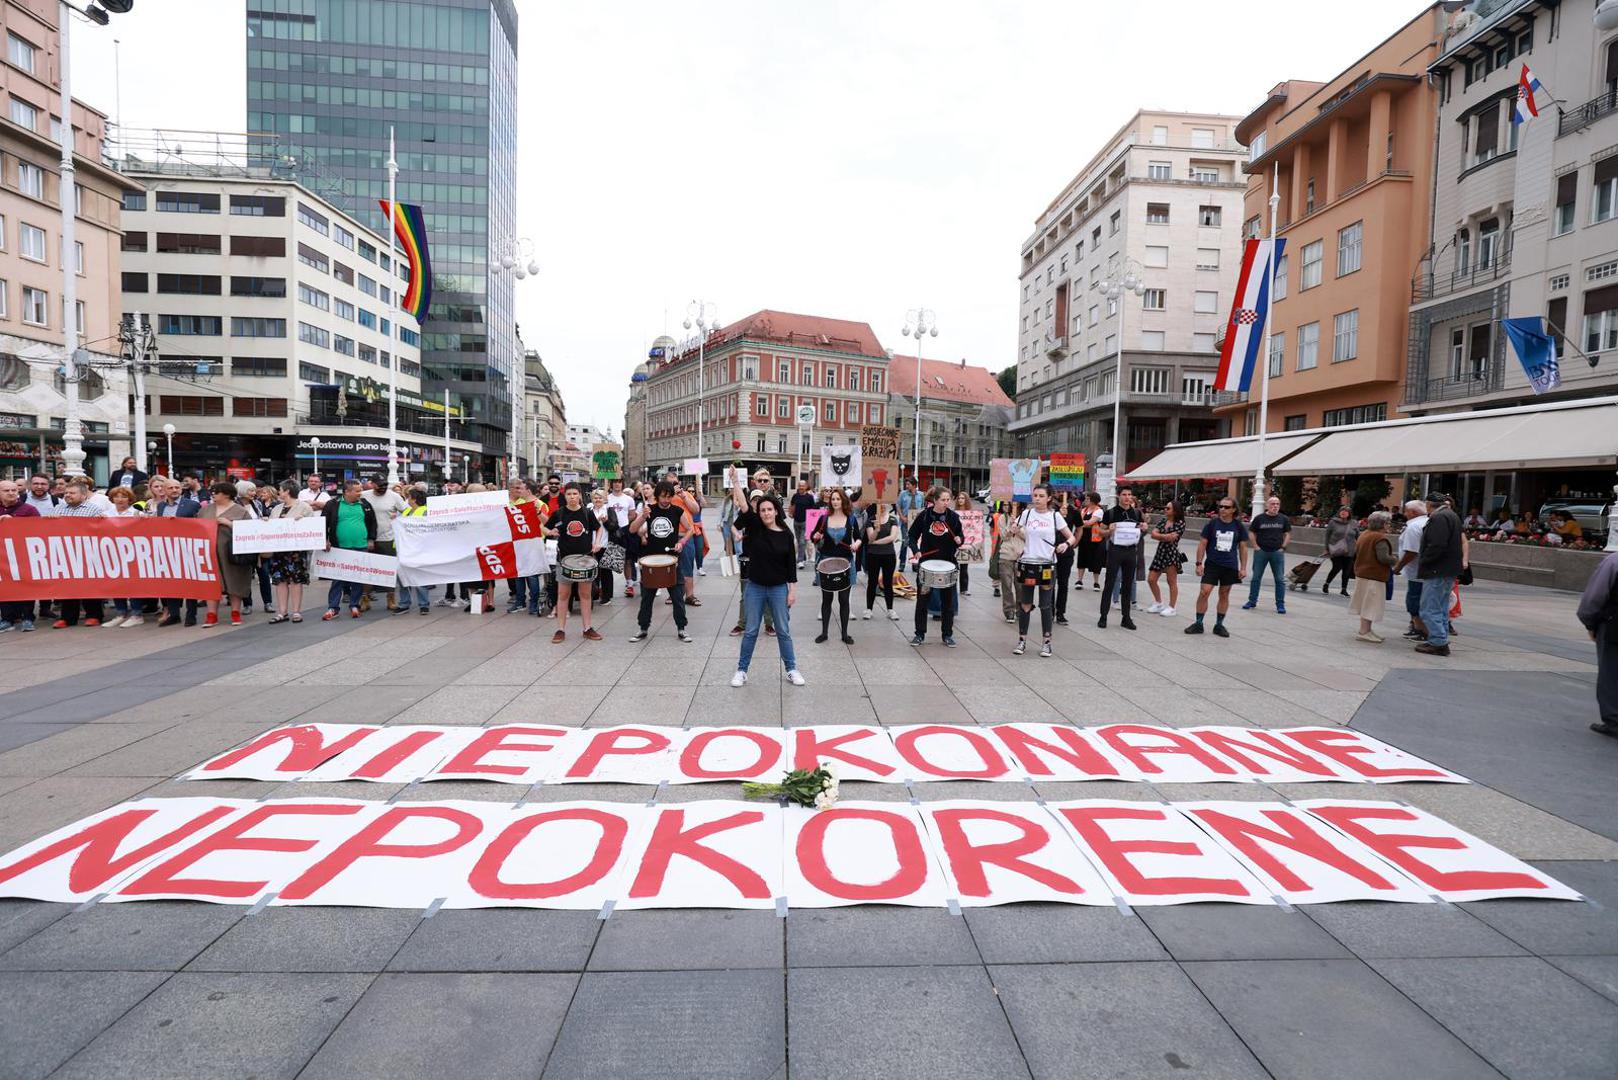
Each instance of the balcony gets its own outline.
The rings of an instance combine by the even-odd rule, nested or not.
[[[1558,137],[1573,133],[1590,126],[1598,120],[1618,110],[1618,85],[1609,85],[1608,90],[1600,96],[1582,104],[1565,110],[1558,119]]]
[[[1065,336],[1054,337],[1047,334],[1045,342],[1046,355],[1053,357],[1059,357],[1066,356],[1069,351],[1069,339]]]
[[[1458,375],[1408,383],[1406,388],[1405,405],[1412,406],[1441,402],[1461,400],[1487,394],[1499,389],[1498,380],[1492,377],[1488,371],[1462,372]]]
[[[1466,268],[1454,267],[1448,270],[1418,272],[1412,280],[1412,303],[1418,303],[1490,284],[1507,276],[1511,261],[1511,249],[1508,242],[1499,253],[1486,258],[1481,257]]]

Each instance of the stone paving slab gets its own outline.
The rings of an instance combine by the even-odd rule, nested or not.
[[[168,976],[159,972],[0,972],[0,1076],[8,1078],[45,1077],[163,983]]]
[[[785,922],[774,911],[677,909],[619,911],[604,922],[589,961],[590,971],[630,970],[781,969],[785,943]]]
[[[69,913],[0,955],[0,970],[48,972],[53,971],[177,971],[193,960],[243,917],[245,907],[180,901],[153,901],[134,903],[102,903],[81,911],[69,909],[67,905],[51,905]]]
[[[1310,959],[1347,957],[1351,955],[1339,942],[1298,909],[1287,910],[1275,905],[1204,904],[1136,908],[1135,912],[1177,961]]]
[[[555,911],[514,908],[442,909],[430,918],[419,919],[414,930],[388,962],[388,970],[432,972],[578,972],[584,969],[603,924],[595,911]]]
[[[1478,918],[1472,911],[1480,905],[1412,904],[1357,901],[1338,903],[1305,905],[1300,910],[1361,959],[1395,958],[1524,956],[1525,950]]]
[[[185,967],[189,971],[260,972],[376,972],[382,970],[415,928],[420,913],[406,910],[325,908],[271,907],[239,920]]]
[[[1023,904],[968,908],[963,915],[983,963],[991,965],[1065,964],[1113,961],[1153,961],[1169,959],[1167,953],[1143,920],[1122,915],[1115,907],[1094,907],[1058,904]]]

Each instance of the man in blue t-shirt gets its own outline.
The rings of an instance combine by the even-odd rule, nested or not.
[[[1219,590],[1216,621],[1213,632],[1216,636],[1230,637],[1223,623],[1228,610],[1230,589],[1247,575],[1247,530],[1235,516],[1235,502],[1226,496],[1219,501],[1217,516],[1203,527],[1196,557],[1196,570],[1201,578],[1201,587],[1196,606],[1195,622],[1186,628],[1187,635],[1204,633],[1204,621],[1211,591],[1217,586]]]

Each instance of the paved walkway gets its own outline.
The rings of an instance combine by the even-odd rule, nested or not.
[[[550,645],[551,621],[445,611],[416,615],[222,629],[49,630],[0,638],[0,850],[138,794],[511,800],[504,785],[444,782],[418,786],[172,781],[172,776],[262,730],[291,720],[388,723],[753,724],[1057,721],[1259,725],[1348,724],[1472,777],[1476,785],[1401,785],[1356,795],[1419,804],[1584,891],[1595,904],[1502,900],[1460,905],[1333,904],[1292,910],[1206,904],[1135,911],[1024,904],[968,911],[867,907],[774,913],[738,911],[542,912],[265,909],[157,902],[89,907],[0,900],[0,1076],[725,1078],[1266,1077],[1612,1077],[1618,1057],[1618,819],[1611,796],[1618,744],[1585,731],[1594,714],[1592,650],[1573,620],[1571,595],[1483,582],[1468,591],[1460,636],[1448,661],[1354,642],[1345,599],[1316,593],[1232,616],[1230,641],[1181,634],[1186,619],[1140,615],[1138,632],[1095,628],[1095,592],[1078,593],[1052,660],[1008,655],[1014,637],[977,566],[954,649],[908,646],[910,618],[854,623],[855,645],[813,644],[819,596],[807,588],[794,620],[805,688],[783,682],[771,640],[761,640],[749,687],[733,690],[735,586],[715,574],[702,580],[691,645],[679,643],[660,602],[650,643],[630,646],[634,605],[619,599],[598,622],[608,640]],[[1339,785],[1207,785],[1037,784],[1044,798],[1259,798],[1343,793]],[[608,785],[537,790],[534,797],[639,801],[740,796],[734,784],[653,789]],[[1033,798],[1036,791],[1003,784],[925,784],[923,798]],[[900,798],[894,786],[845,784],[845,798]]]

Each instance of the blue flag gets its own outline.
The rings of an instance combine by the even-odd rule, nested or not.
[[[1560,387],[1561,379],[1555,341],[1545,330],[1540,316],[1502,319],[1502,325],[1536,394],[1541,394]]]

